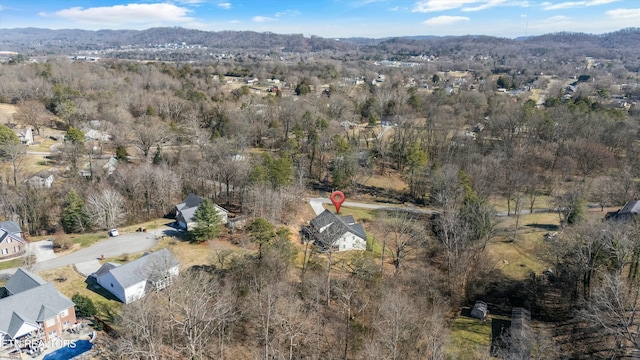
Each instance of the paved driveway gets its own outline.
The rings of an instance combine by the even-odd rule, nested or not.
[[[389,204],[373,204],[356,202],[346,201],[341,206],[350,207],[355,207],[369,209],[382,209],[390,211],[403,211],[420,214],[433,214],[439,212],[436,210],[426,209],[409,206],[401,206]],[[321,197],[309,199],[310,204],[317,216],[318,215],[325,210],[322,204],[332,204],[331,200],[327,198]]]
[[[43,240],[35,242],[28,243],[28,254],[36,256],[36,262],[40,262],[55,258],[56,258],[56,254],[54,253],[53,246],[53,242],[48,240]]]
[[[121,235],[116,237],[108,238],[90,246],[82,249],[70,254],[39,262],[34,265],[33,270],[37,272],[61,267],[89,261],[99,259],[103,256],[106,257],[116,257],[125,254],[142,252],[154,247],[157,243],[154,233],[140,232],[136,232]]]

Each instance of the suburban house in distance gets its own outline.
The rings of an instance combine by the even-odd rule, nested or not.
[[[640,200],[633,200],[627,202],[622,208],[614,212],[610,212],[606,214],[605,219],[621,220],[625,220],[633,218],[635,214],[636,215],[640,214]]]
[[[21,229],[18,223],[14,221],[5,221],[0,223],[0,259],[5,259],[22,256],[25,254],[27,242],[23,238]]]
[[[108,262],[103,264],[95,273],[90,276],[95,278],[98,284],[111,293],[122,302],[126,304],[130,303],[141,298],[147,293],[153,290],[161,290],[170,285],[172,278],[178,275],[179,271],[179,263],[168,250],[165,248],[149,254],[148,254],[128,263],[120,265]]]
[[[311,241],[319,247],[323,251],[332,250],[336,251],[355,250],[366,250],[366,234],[362,225],[356,224],[353,216],[340,216],[328,210],[326,210],[310,221],[310,225],[303,227],[302,232],[303,238],[307,241]]]
[[[183,202],[175,206],[174,211],[175,213],[175,217],[178,227],[187,231],[195,225],[194,217],[195,213],[203,199],[203,198],[192,193],[187,196]],[[214,204],[223,224],[227,224],[228,220],[228,211],[221,207]]]
[[[33,145],[34,143],[34,138],[32,129],[29,126],[28,128],[20,129],[14,129],[14,131],[23,145]]]
[[[0,344],[6,344],[13,340],[24,340],[28,339],[34,342],[41,340],[48,341],[57,337],[65,330],[73,326],[76,321],[74,303],[63,295],[59,293],[52,283],[48,283],[38,276],[24,269],[20,268],[8,281],[5,286],[4,293],[0,299]]]

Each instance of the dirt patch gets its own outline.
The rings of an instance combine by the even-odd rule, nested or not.
[[[17,113],[17,108],[15,105],[7,104],[0,104],[0,123],[5,124],[12,121],[13,119],[13,114]]]

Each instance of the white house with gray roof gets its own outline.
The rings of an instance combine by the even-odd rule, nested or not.
[[[177,276],[179,272],[179,263],[173,256],[168,249],[164,248],[155,252],[145,255],[138,259],[122,265],[108,262],[104,264],[91,276],[95,278],[98,284],[111,293],[122,302],[126,304],[130,303],[141,298],[147,293],[152,290],[161,290],[170,284],[173,277]]]
[[[61,335],[63,331],[74,325],[76,321],[74,303],[56,290],[54,285],[45,281],[39,276],[21,268],[9,279],[5,286],[5,290],[0,299],[0,342],[5,344],[12,340],[28,338],[48,341]]]
[[[303,227],[302,234],[307,241],[311,241],[323,251],[333,250],[334,251],[357,250],[366,250],[366,234],[361,224],[356,224],[353,216],[339,216],[326,209],[310,222],[309,226]]]
[[[176,222],[179,227],[187,231],[193,228],[196,224],[194,216],[200,204],[204,199],[197,195],[190,193],[183,202],[177,205],[174,209]],[[228,211],[218,205],[214,204],[216,210],[221,220],[222,224],[228,224]]]

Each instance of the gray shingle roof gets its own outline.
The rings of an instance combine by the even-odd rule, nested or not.
[[[345,233],[349,231],[366,240],[366,234],[361,224],[355,224],[355,219],[351,216],[339,216],[328,210],[326,210],[310,221],[310,231],[312,235],[319,244],[324,247],[329,247]]]
[[[203,200],[203,198],[199,196],[192,193],[190,193],[181,204],[176,205],[176,208],[181,211],[191,208],[197,208],[199,205]]]
[[[636,214],[640,213],[640,201],[638,200],[634,200],[632,201],[628,201],[623,207],[623,208],[618,211],[618,214],[622,215],[631,214]]]
[[[55,286],[51,283],[48,283],[29,289],[7,297],[0,299],[0,332],[6,333],[13,338],[24,322],[35,326],[39,322],[49,319],[65,309],[74,306],[74,303],[56,290]]]
[[[176,205],[177,214],[176,215],[176,219],[186,224],[193,222],[193,218],[200,204],[203,200],[203,198],[197,195],[190,193],[181,204]],[[214,205],[219,213],[228,213],[227,210],[215,204]]]
[[[0,222],[0,228],[7,230],[7,231],[13,235],[21,236],[19,235],[23,232],[22,231],[18,223],[14,221],[2,221],[4,222]]]
[[[106,273],[107,273],[114,268],[115,268],[121,265],[119,264],[112,263],[110,262],[106,262],[93,274],[92,275],[96,277],[98,277]]]
[[[19,268],[13,276],[9,280],[4,287],[12,294],[17,294],[34,288],[48,283],[41,278],[41,277],[22,268]]]
[[[126,288],[141,281],[154,280],[158,277],[164,276],[167,270],[180,264],[173,256],[168,249],[164,248],[153,253],[145,255],[138,259],[111,269],[109,271],[122,287]]]

